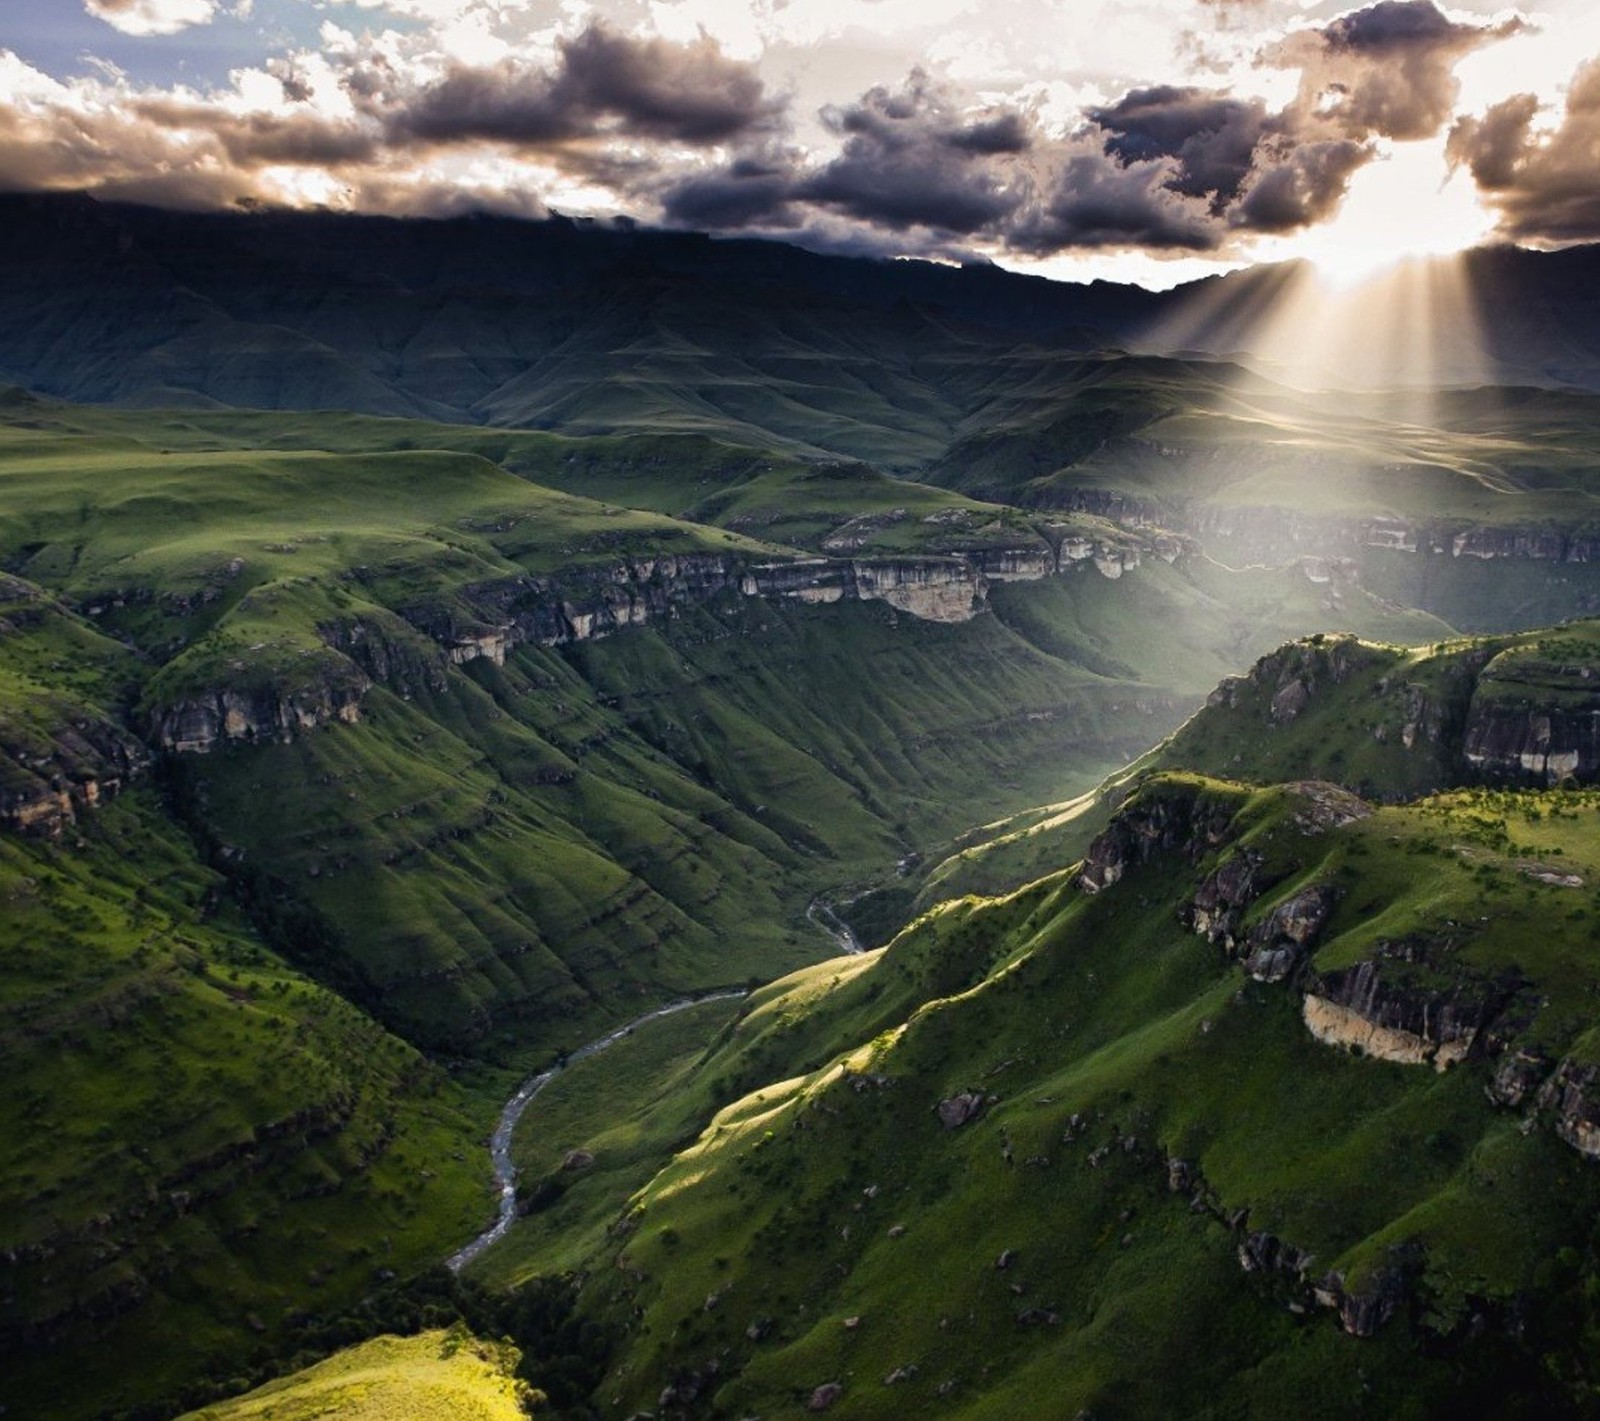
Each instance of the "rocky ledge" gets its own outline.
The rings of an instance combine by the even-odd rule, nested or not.
[[[946,623],[966,622],[986,609],[991,581],[1036,580],[1091,565],[1100,575],[1116,579],[1142,562],[1141,547],[1080,537],[1063,539],[1059,545],[985,549],[958,554],[891,557],[819,557],[755,562],[725,554],[703,553],[625,559],[616,563],[503,579],[469,586],[454,605],[418,604],[401,609],[405,618],[445,649],[450,661],[460,663],[482,658],[501,664],[516,645],[558,646],[587,641],[673,615],[675,611],[725,594],[822,606],[846,601],[881,602],[918,619]],[[1178,556],[1177,543],[1153,549],[1163,559]]]
[[[59,837],[83,810],[92,809],[119,792],[148,767],[149,754],[135,738],[102,718],[78,712],[63,719],[46,739],[37,734],[0,734],[0,827],[47,837]]]
[[[371,679],[347,658],[330,654],[314,676],[297,675],[295,686],[264,685],[208,688],[160,707],[152,716],[151,737],[162,749],[179,754],[205,754],[224,744],[287,741],[297,734],[331,722],[353,723],[360,719],[360,701],[372,685]]]

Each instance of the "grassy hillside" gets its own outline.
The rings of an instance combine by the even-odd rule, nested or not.
[[[342,416],[153,418],[17,398],[0,424],[0,553],[61,603],[62,647],[99,627],[122,667],[109,714],[129,734],[179,753],[173,774],[187,825],[300,965],[414,1040],[444,1050],[573,1046],[646,1001],[787,970],[827,947],[803,913],[816,892],[878,876],[983,818],[1087,786],[1164,731],[1196,696],[1252,653],[1343,610],[1368,635],[1443,635],[1443,625],[1288,571],[1229,573],[1197,558],[1170,567],[1147,543],[1089,517],[1046,522],[856,468],[810,466],[698,441],[579,441]],[[1100,540],[1115,580],[1086,559],[1041,582],[994,585],[988,614],[947,626],[876,603],[817,608],[737,592],[744,570],[798,556],[774,535],[849,557],[909,557],[1000,549],[1048,559],[1054,539]],[[635,509],[530,483],[528,472],[633,497]],[[35,679],[15,691],[18,724],[48,685]],[[676,501],[726,527],[667,516]]]
[[[66,842],[0,835],[0,896],[7,908],[0,1009],[8,1065],[0,1092],[0,1197],[9,1274],[3,1305],[4,1373],[0,1399],[15,1414],[79,1417],[169,1394],[200,1370],[227,1366],[280,1342],[295,1311],[344,1304],[387,1275],[425,1266],[474,1228],[488,1210],[488,1180],[475,1143],[494,1103],[472,1099],[435,1066],[342,999],[288,966],[226,901],[223,878],[206,866],[142,787],[81,818]]]
[[[269,1384],[235,1400],[188,1413],[187,1421],[304,1421],[336,1414],[345,1421],[520,1421],[542,1409],[539,1394],[513,1378],[517,1355],[507,1345],[482,1342],[462,1330],[438,1330],[407,1338],[384,1337],[365,1342],[290,1377]]]
[[[308,1317],[336,1318],[381,1281],[401,1282],[465,1241],[490,1212],[478,1138],[512,1075],[682,992],[802,970],[830,949],[805,910],[814,897],[888,884],[876,921],[887,931],[912,903],[918,855],[936,860],[978,824],[1080,793],[1170,729],[1220,677],[1283,638],[1337,621],[1371,637],[1450,642],[1450,626],[1299,566],[1228,568],[1180,545],[1098,521],[1000,507],[844,464],[813,465],[693,438],[581,441],[379,420],[108,414],[19,397],[0,416],[0,782],[13,1044],[9,1189],[20,1281],[7,1303],[7,1404],[26,1412],[59,1395],[66,1417],[151,1403],[237,1362],[242,1377],[305,1344]],[[759,996],[742,1026],[709,1053],[665,1037],[610,1086],[574,1075],[562,1153],[597,1145],[595,1168],[569,1179],[548,1150],[519,1145],[532,1212],[483,1275],[520,1284],[610,1248],[618,1210],[719,1110],[742,1132],[747,1092],[801,1077],[986,983],[1009,931],[972,904],[954,911],[990,926],[898,978],[876,957],[821,967]],[[1467,725],[1480,702],[1484,751],[1520,766],[1529,716],[1582,711],[1587,631],[1503,641],[1473,662],[1468,699],[1427,654],[1363,650],[1344,679],[1286,662],[1235,692],[1235,727],[1191,752],[1202,768],[1238,775],[1241,744],[1274,776],[1294,765],[1425,790],[1439,757],[1398,757],[1407,724]],[[809,553],[947,573],[997,551],[1043,556],[1074,538],[1103,549],[1042,580],[986,583],[976,615],[946,623],[884,599],[812,603],[744,581]],[[702,1366],[676,1345],[640,1354],[634,1379]],[[589,1369],[624,1314],[605,1304],[578,1352]],[[639,1296],[655,1338],[687,1295]],[[1275,739],[1274,700],[1302,679],[1305,701]],[[1131,984],[1119,1031],[1165,1003]],[[1028,871],[1061,869],[1067,858],[1028,841]],[[454,1077],[437,1064],[470,1055],[490,1063]],[[908,1145],[906,1170],[935,1166]]]
[[[1187,769],[1264,784],[1307,777],[1337,782],[1373,800],[1400,801],[1451,788],[1591,783],[1600,769],[1600,749],[1589,726],[1600,707],[1600,623],[1581,621],[1546,630],[1496,637],[1455,638],[1412,647],[1321,633],[1269,653],[1243,675],[1226,679],[1180,730],[1113,776],[1093,794],[1042,806],[969,831],[921,877],[915,901],[924,908],[946,897],[1007,892],[1078,856],[1141,778],[1160,769]]]
[[[1374,811],[1330,791],[1246,790],[1215,781],[1173,777],[1146,784],[1090,864],[1118,862],[1122,876],[1093,896],[1062,875],[1004,901],[954,903],[818,992],[815,973],[757,1004],[742,1031],[777,1016],[822,1022],[832,1059],[808,1069],[819,1044],[779,1059],[762,1087],[736,1101],[632,1203],[620,1268],[595,1280],[591,1307],[616,1311],[630,1337],[603,1391],[677,1415],[705,1405],[733,1414],[802,1415],[820,1387],[839,1385],[846,1414],[896,1416],[936,1406],[953,1414],[1248,1415],[1424,1415],[1493,1396],[1496,1414],[1546,1414],[1585,1406],[1591,1394],[1584,1287],[1600,1193],[1569,1094],[1508,1094],[1505,1062],[1536,1058],[1538,1079],[1572,1080],[1588,1053],[1588,892],[1600,858],[1586,824],[1593,796],[1469,795]],[[1293,980],[1264,980],[1259,959],[1196,934],[1194,909],[1221,868],[1249,862],[1265,888],[1242,908],[1240,943],[1269,943],[1284,904],[1325,883],[1331,903]],[[1351,1031],[1349,1048],[1314,1038],[1308,1000],[1333,996],[1364,962],[1396,1016],[1419,1024],[1409,1065],[1401,1037]],[[1427,1002],[1483,1003],[1463,1038],[1429,1039]],[[1425,1064],[1453,1041],[1450,1070]],[[1491,1084],[1519,1112],[1483,1099]],[[1540,877],[1556,847],[1561,876]]]

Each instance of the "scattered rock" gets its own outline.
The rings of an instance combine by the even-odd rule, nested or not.
[[[830,1409],[843,1394],[844,1388],[841,1383],[834,1381],[819,1385],[812,1393],[807,1404],[808,1410],[812,1412],[822,1412]]]
[[[985,1097],[977,1092],[966,1091],[941,1101],[936,1108],[941,1123],[946,1130],[954,1130],[976,1118],[984,1110]]]

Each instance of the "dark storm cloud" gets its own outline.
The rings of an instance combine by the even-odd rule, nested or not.
[[[1455,21],[1429,0],[1383,1],[1275,41],[1260,62],[1300,71],[1296,97],[1281,109],[1219,88],[1145,84],[1049,129],[1028,105],[980,102],[917,69],[899,86],[879,85],[819,115],[831,141],[810,154],[797,146],[786,94],[767,88],[755,64],[731,59],[708,37],[688,44],[626,35],[597,22],[557,43],[543,58],[468,65],[393,36],[342,36],[321,56],[292,56],[267,63],[285,101],[271,111],[185,90],[160,95],[125,85],[106,101],[84,102],[60,85],[47,101],[0,98],[0,183],[21,187],[72,186],[197,207],[311,191],[364,208],[393,211],[541,210],[537,190],[550,170],[676,226],[778,235],[844,250],[934,255],[1142,248],[1157,252],[1237,251],[1252,233],[1287,233],[1328,218],[1379,141],[1440,131],[1456,99],[1455,65],[1463,55],[1516,26]],[[1590,125],[1577,90],[1565,132],[1547,141],[1531,137],[1532,112],[1517,100],[1457,128],[1451,151],[1501,203],[1509,230],[1568,230],[1589,220],[1570,173]],[[533,192],[498,174],[465,191],[450,188],[434,157],[485,143],[526,164]],[[1253,0],[1215,0],[1207,6],[1219,22],[1243,15]]]
[[[1028,195],[1029,171],[1021,161],[1035,140],[1031,118],[1014,110],[963,111],[948,90],[915,70],[902,88],[874,87],[853,104],[824,110],[823,123],[843,141],[833,160],[807,166],[791,154],[740,157],[719,171],[670,182],[660,197],[665,215],[674,223],[697,224],[720,217],[727,228],[782,227],[805,221],[808,209],[845,217],[883,233],[927,232],[937,244],[949,238],[1000,233]]]
[[[663,213],[669,224],[704,230],[740,230],[759,224],[789,229],[797,222],[789,204],[797,181],[792,163],[784,160],[770,161],[747,157],[736,160],[720,172],[680,180],[671,185],[662,197]]]
[[[839,156],[797,183],[793,196],[897,232],[917,227],[965,236],[993,229],[1024,200],[1020,169],[1009,160],[1029,147],[1028,123],[1024,116],[1010,111],[964,116],[948,91],[915,70],[905,86],[895,91],[878,85],[849,107],[824,111],[824,121],[845,139]]]
[[[1533,128],[1539,104],[1532,95],[1516,95],[1492,107],[1482,118],[1461,119],[1450,132],[1447,149],[1452,162],[1466,165],[1498,214],[1500,233],[1513,240],[1553,244],[1600,240],[1600,62],[1585,64],[1571,84],[1561,122],[1552,132],[1540,133]]]
[[[1353,173],[1374,156],[1370,146],[1346,139],[1294,144],[1280,160],[1259,165],[1238,202],[1228,212],[1228,220],[1234,228],[1267,233],[1290,233],[1331,216],[1344,196]]]
[[[1224,235],[1204,204],[1184,197],[1171,186],[1175,171],[1167,164],[1148,162],[1124,163],[1092,149],[1066,157],[1057,169],[1043,202],[1010,232],[1010,246],[1039,255],[1069,249],[1142,247],[1171,251],[1203,251],[1215,248]]]
[[[1301,71],[1296,97],[1280,109],[1221,90],[1169,85],[1143,86],[1085,112],[1083,124],[1068,132],[1046,133],[1032,114],[1015,108],[965,109],[956,93],[916,70],[901,88],[874,87],[855,102],[822,113],[842,145],[834,158],[807,166],[795,159],[731,164],[658,183],[653,192],[669,222],[723,229],[789,231],[826,217],[850,221],[888,250],[944,249],[951,241],[983,242],[1032,253],[1111,247],[1187,252],[1226,248],[1252,233],[1289,234],[1334,214],[1357,171],[1378,155],[1377,141],[1437,134],[1450,118],[1457,92],[1454,67],[1472,49],[1517,31],[1519,21],[1477,25],[1452,19],[1429,0],[1384,0],[1321,25],[1292,32],[1262,54],[1262,63]],[[1215,12],[1234,16],[1239,7],[1219,3]]]
[[[454,66],[443,78],[414,92],[396,88],[392,78],[369,67],[352,74],[347,91],[384,117],[392,134],[401,141],[414,139],[436,144],[489,141],[534,148],[607,132],[698,145],[715,144],[773,129],[782,121],[786,100],[768,92],[753,66],[729,59],[709,39],[685,46],[658,39],[633,39],[595,24],[561,46],[557,64],[551,70],[508,61],[492,66]]]
[[[1176,174],[1168,186],[1188,197],[1212,197],[1218,211],[1236,197],[1252,170],[1257,147],[1269,131],[1282,126],[1269,119],[1265,105],[1195,88],[1164,86],[1133,90],[1113,105],[1087,110],[1088,118],[1106,132],[1105,150],[1127,163],[1164,157],[1176,160]]]
[[[954,91],[915,70],[902,88],[874,87],[853,104],[824,111],[824,122],[844,141],[835,158],[808,166],[791,154],[744,160],[664,184],[655,192],[667,222],[716,230],[813,231],[824,216],[831,231],[842,217],[882,251],[948,252],[952,243],[988,242],[1037,255],[1070,250],[1141,247],[1175,253],[1215,250],[1248,231],[1284,232],[1325,217],[1343,194],[1351,172],[1371,155],[1364,145],[1322,133],[1300,139],[1291,117],[1216,91],[1171,87],[1138,89],[1112,104],[1089,110],[1076,131],[1048,136],[1029,113],[1005,109],[963,110]]]
[[[1483,26],[1453,21],[1428,0],[1382,0],[1379,4],[1339,17],[1323,27],[1293,33],[1266,53],[1265,62],[1301,70],[1302,79],[1295,107],[1302,123],[1320,122],[1336,126],[1345,137],[1360,140],[1375,136],[1399,140],[1421,139],[1438,133],[1451,117],[1460,86],[1453,70],[1461,58],[1485,44],[1517,33],[1524,27],[1519,19]]]

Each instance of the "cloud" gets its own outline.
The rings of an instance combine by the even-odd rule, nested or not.
[[[1226,234],[1210,216],[1207,206],[1184,197],[1173,185],[1178,173],[1171,161],[1120,162],[1095,145],[1062,154],[1042,201],[1010,234],[1012,247],[1038,256],[1068,250],[1139,247],[1167,251],[1206,251],[1216,248]]]
[[[1269,131],[1281,131],[1281,126],[1270,123],[1264,103],[1237,99],[1219,92],[1187,87],[1165,86],[1133,90],[1114,104],[1087,110],[1087,116],[1107,134],[1105,149],[1127,163],[1166,157],[1177,163],[1170,187],[1189,197],[1211,197],[1217,211],[1237,196],[1252,170],[1257,148]]]
[[[1450,120],[1459,90],[1454,67],[1466,55],[1488,43],[1514,35],[1525,27],[1517,17],[1481,26],[1452,20],[1428,0],[1381,0],[1378,4],[1346,14],[1319,28],[1295,31],[1265,53],[1263,62],[1302,72],[1296,109],[1304,122],[1318,121],[1337,128],[1344,137],[1359,140],[1375,136],[1396,140],[1414,140],[1438,134]]]
[[[217,10],[217,0],[84,0],[84,6],[88,13],[126,34],[139,37],[171,34],[192,26],[210,22]]]
[[[1491,107],[1483,116],[1458,120],[1448,136],[1447,152],[1452,164],[1466,166],[1498,214],[1498,233],[1511,240],[1550,245],[1600,240],[1600,63],[1597,59],[1580,68],[1570,87],[1561,120],[1553,130],[1540,132],[1535,127],[1540,105],[1534,95],[1515,95]]]
[[[839,155],[798,183],[793,196],[897,233],[916,228],[963,236],[994,230],[1025,198],[1025,173],[1013,160],[1032,146],[1028,120],[1016,111],[990,110],[964,115],[950,91],[916,69],[902,88],[873,87],[854,104],[824,111],[824,122],[845,141]]]
[[[1227,211],[1228,221],[1235,228],[1273,234],[1297,231],[1329,217],[1337,208],[1355,171],[1375,156],[1371,146],[1347,139],[1295,143],[1288,147],[1281,159],[1257,164],[1237,203]]]
[[[320,49],[280,53],[213,89],[142,87],[114,68],[61,84],[0,50],[0,187],[68,187],[193,207],[253,200],[400,212],[621,210],[679,227],[777,236],[846,251],[961,256],[1144,248],[1154,253],[1245,252],[1256,234],[1284,234],[1327,219],[1340,206],[1353,174],[1389,141],[1442,130],[1456,99],[1455,64],[1473,49],[1516,30],[1516,22],[1456,20],[1428,0],[1388,0],[1274,37],[1263,51],[1230,31],[1227,46],[1270,70],[1271,102],[1233,87],[1143,83],[1083,109],[1037,85],[1010,102],[979,95],[922,70],[821,109],[816,126],[797,122],[792,90],[774,87],[754,60],[732,57],[703,31],[680,25],[674,38],[629,34],[597,20],[529,33],[498,0],[354,0],[424,22],[355,32],[325,21]],[[1577,151],[1582,125],[1568,138],[1533,134],[1533,113],[1511,103],[1456,128],[1451,151],[1497,197],[1509,226],[1577,223],[1572,196],[1564,216],[1535,217],[1539,194],[1553,202],[1558,147]],[[221,9],[221,0],[84,0],[122,27],[196,23]],[[1304,10],[1300,0],[1196,0],[1211,19],[1261,28]],[[895,0],[912,17],[918,0]]]
[[[729,59],[705,37],[687,44],[624,36],[596,23],[560,45],[557,63],[548,69],[509,59],[490,66],[453,65],[441,79],[411,91],[374,69],[354,75],[350,87],[372,111],[383,112],[390,132],[399,140],[418,139],[437,144],[482,141],[537,147],[608,132],[635,137],[705,146],[772,130],[784,119],[786,98],[768,92],[753,65]]]

